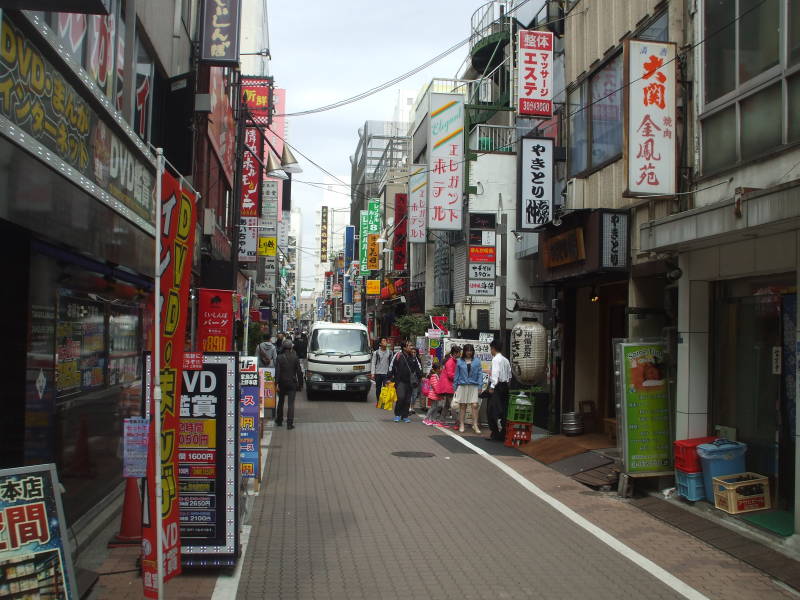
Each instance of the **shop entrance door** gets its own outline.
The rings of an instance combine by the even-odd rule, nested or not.
[[[741,283],[721,285],[717,305],[713,387],[714,391],[713,424],[735,428],[737,440],[747,443],[747,469],[769,477],[777,508],[793,506],[794,455],[792,435],[788,426],[788,412],[794,405],[794,385],[796,296],[783,287],[748,285],[747,295],[738,295],[745,291]]]

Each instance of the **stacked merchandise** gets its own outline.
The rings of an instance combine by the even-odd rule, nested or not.
[[[504,445],[508,447],[518,447],[522,444],[531,440],[533,421],[533,405],[527,398],[523,391],[509,402],[507,414],[506,427],[506,435]]]
[[[678,492],[681,496],[690,501],[704,500],[706,497],[700,459],[697,453],[697,446],[715,441],[717,437],[712,436],[674,441],[674,453],[675,475]]]

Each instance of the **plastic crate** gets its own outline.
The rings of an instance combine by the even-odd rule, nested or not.
[[[532,430],[532,423],[507,421],[506,424],[506,435],[504,445],[508,447],[518,447],[522,444],[531,440]]]
[[[705,493],[702,472],[694,473],[688,473],[676,468],[675,474],[676,484],[679,494],[686,499],[693,502],[705,499]]]
[[[713,477],[714,501],[715,507],[731,514],[738,514],[771,508],[769,481],[767,477],[751,472],[746,472],[737,474]]]
[[[514,398],[512,396],[509,400],[506,418],[507,422],[528,423],[533,423],[533,404],[518,404],[514,402]]]
[[[699,457],[697,453],[697,445],[711,443],[718,438],[715,436],[704,437],[681,440],[678,440],[673,443],[675,468],[686,473],[698,473],[702,471]]]

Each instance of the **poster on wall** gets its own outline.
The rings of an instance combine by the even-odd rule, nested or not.
[[[233,313],[233,290],[204,289],[199,289],[197,328],[198,348],[203,352],[228,352],[233,350],[233,326],[234,322]]]
[[[638,40],[628,40],[625,45],[626,69],[626,126],[627,192],[631,194],[646,194],[669,195],[675,194],[677,182],[676,89],[677,77],[676,44],[672,42],[658,42]]]
[[[178,484],[180,492],[180,520],[181,550],[184,565],[200,567],[211,566],[234,566],[238,549],[238,536],[239,442],[237,428],[239,417],[238,378],[238,357],[236,353],[204,353],[200,369],[187,369],[183,371],[184,391],[180,399],[180,434],[178,442]]]
[[[445,337],[443,340],[443,345],[442,356],[448,356],[453,345],[456,345],[463,349],[465,344],[472,344],[475,350],[475,358],[481,361],[482,370],[488,375],[491,371],[491,365],[492,355],[490,349],[490,343],[477,340],[450,338]]]
[[[55,598],[73,600],[79,597],[73,570],[71,547],[67,534],[67,528],[61,501],[60,487],[54,463],[0,470],[0,598]]]
[[[621,440],[623,451],[623,467],[627,473],[672,472],[672,447],[669,396],[664,361],[665,345],[662,341],[646,342],[629,342],[625,340],[616,340],[615,345],[618,402],[621,407]]]
[[[249,478],[260,479],[260,444],[259,437],[261,412],[260,407],[260,384],[257,363],[257,357],[253,356],[239,358],[240,413],[239,424],[239,442],[240,470],[243,478]]]

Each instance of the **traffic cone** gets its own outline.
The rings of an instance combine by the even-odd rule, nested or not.
[[[140,544],[142,540],[142,505],[137,478],[126,478],[125,496],[123,506],[120,529],[118,534],[109,542],[108,547],[116,547]]]

